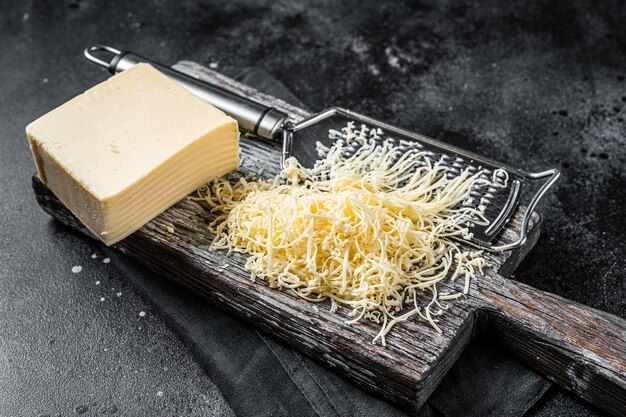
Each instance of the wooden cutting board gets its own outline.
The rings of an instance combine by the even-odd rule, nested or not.
[[[186,198],[116,245],[115,249],[210,301],[225,310],[315,358],[362,387],[386,398],[404,408],[417,413],[477,331],[483,332],[526,363],[556,382],[613,415],[626,416],[626,320],[608,314],[507,279],[538,238],[541,219],[536,213],[532,216],[530,236],[525,246],[513,252],[488,255],[490,267],[472,284],[469,296],[454,301],[438,323],[444,333],[439,334],[425,321],[417,319],[397,325],[388,335],[386,347],[371,343],[378,330],[376,325],[366,322],[348,327],[345,315],[329,312],[329,305],[308,303],[289,292],[269,288],[263,281],[252,282],[244,267],[245,257],[234,254],[228,258],[223,251],[208,251],[213,236],[206,231],[211,218],[203,203]],[[306,111],[248,87],[195,63],[183,61],[174,68],[287,112],[296,121],[308,115]],[[281,145],[242,136],[241,145],[245,168],[272,174],[279,170]],[[66,225],[92,236],[82,225],[35,176],[33,186],[39,203],[46,212]],[[499,243],[509,243],[517,239],[525,208],[521,206],[498,238]]]

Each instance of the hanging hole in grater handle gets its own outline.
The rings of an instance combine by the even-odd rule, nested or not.
[[[106,68],[113,74],[116,61],[120,59],[123,54],[122,51],[116,49],[112,47],[104,45],[93,45],[88,47],[84,51],[84,56],[90,61],[96,64]],[[104,57],[109,57],[108,62],[98,57],[97,55]],[[95,56],[94,53],[99,53]]]

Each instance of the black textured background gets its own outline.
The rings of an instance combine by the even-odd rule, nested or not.
[[[0,415],[68,415],[82,411],[123,415],[228,415],[232,413],[194,358],[192,352],[110,264],[105,264],[100,246],[51,221],[36,205],[29,183],[34,169],[24,134],[24,125],[108,76],[104,71],[86,62],[80,53],[86,45],[100,42],[141,53],[168,64],[184,58],[216,66],[227,73],[254,64],[278,78],[312,109],[341,105],[530,170],[559,167],[564,175],[540,210],[546,218],[543,237],[518,271],[516,279],[626,318],[625,160],[626,106],[626,10],[621,1],[412,2],[346,1],[246,1],[184,2],[168,1],[98,2],[88,1],[3,1],[0,9]],[[553,389],[530,415],[598,415],[594,410],[560,389]],[[80,274],[70,272],[73,265],[82,265]]]

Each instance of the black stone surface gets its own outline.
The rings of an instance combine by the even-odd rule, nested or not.
[[[620,1],[444,2],[332,2],[252,1],[182,2],[157,0],[125,2],[64,1],[10,1],[0,3],[0,316],[0,416],[98,414],[137,415],[229,415],[233,414],[190,350],[121,275],[103,260],[102,248],[51,221],[37,206],[29,186],[34,169],[23,130],[30,121],[107,77],[105,72],[86,62],[80,52],[88,44],[101,42],[136,51],[169,64],[181,59],[218,64],[218,70],[231,71],[254,64],[282,81],[312,109],[339,104],[530,170],[559,166],[564,175],[541,209],[546,219],[544,233],[534,251],[518,270],[516,279],[626,318],[626,220],[626,143],[626,28],[626,9]],[[598,415],[597,411],[557,387],[532,410],[530,415]],[[82,265],[82,272],[72,273],[72,266]]]

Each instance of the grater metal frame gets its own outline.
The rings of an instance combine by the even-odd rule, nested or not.
[[[493,252],[498,252],[516,249],[524,245],[528,237],[531,216],[536,206],[560,175],[558,170],[554,169],[538,172],[528,172],[422,135],[408,131],[340,107],[332,107],[302,120],[295,122],[290,119],[289,115],[272,107],[268,107],[247,97],[239,95],[213,84],[209,84],[142,56],[105,45],[94,45],[84,49],[84,56],[92,62],[107,69],[113,74],[123,71],[141,62],[149,63],[201,99],[214,105],[237,120],[241,128],[259,137],[271,140],[282,139],[283,145],[282,149],[281,164],[291,155],[294,134],[334,116],[339,116],[381,129],[388,134],[401,136],[422,145],[436,150],[441,158],[443,155],[459,157],[451,164],[460,173],[458,168],[464,164],[476,170],[475,163],[495,169],[505,169],[511,180],[511,188],[501,211],[485,226],[471,226],[469,231],[475,235],[472,239],[458,239],[466,244]],[[521,226],[519,239],[511,243],[498,245],[490,243],[513,215],[521,197],[522,183],[526,180],[542,180],[546,180],[528,202]],[[106,56],[107,60],[102,59],[93,53]]]

